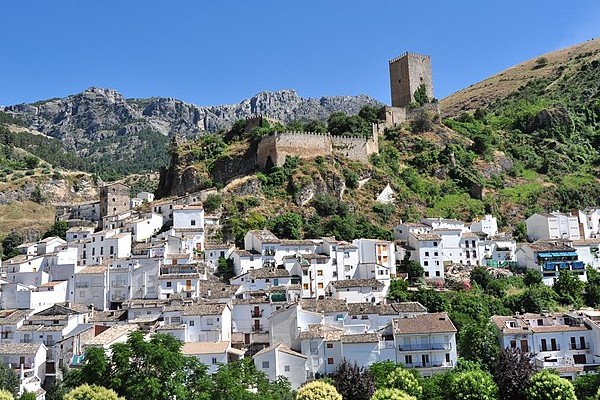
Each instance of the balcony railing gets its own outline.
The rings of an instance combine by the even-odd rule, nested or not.
[[[79,282],[77,283],[76,283],[75,287],[79,289],[82,288],[88,288],[89,286],[90,285],[86,282]]]
[[[540,351],[545,351],[543,352],[550,351],[560,351],[560,343],[559,345],[558,343],[553,346],[546,346],[540,345]]]
[[[263,310],[251,310],[251,317],[254,318],[259,318],[263,316]]]
[[[258,332],[262,331],[262,325],[257,325],[259,326],[254,325],[253,327],[252,325],[252,331],[254,332]]]
[[[447,350],[451,349],[451,344],[447,343],[432,343],[428,344],[407,344],[409,345],[403,344],[399,345],[399,351],[415,351],[438,350]]]
[[[585,350],[590,349],[590,343],[588,342],[584,342],[586,343],[570,343],[569,345],[569,349],[572,350]]]
[[[406,364],[404,365],[408,368],[427,368],[448,367],[453,367],[453,363],[451,362],[433,361],[435,362],[431,362]]]
[[[273,249],[265,249],[264,251],[264,255],[267,256],[274,256],[275,254],[275,250]]]

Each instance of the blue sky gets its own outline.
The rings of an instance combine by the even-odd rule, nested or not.
[[[8,0],[3,2],[0,14],[0,106],[75,94],[91,86],[110,87],[129,97],[173,97],[200,105],[236,103],[263,90],[295,89],[302,97],[367,94],[389,104],[388,60],[408,50],[432,55],[435,95],[441,98],[515,64],[553,50],[600,36],[600,2],[593,0],[564,1],[506,0],[492,2],[426,0],[409,2],[398,0],[365,2],[352,0],[250,1],[105,0],[101,1],[61,0]]]

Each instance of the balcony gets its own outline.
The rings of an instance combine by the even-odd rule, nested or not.
[[[75,287],[78,289],[87,288],[89,287],[89,283],[87,282],[80,282],[76,283]]]
[[[251,317],[254,318],[261,318],[263,315],[263,310],[251,310]]]
[[[410,368],[449,368],[453,367],[453,363],[451,362],[436,361],[436,362],[415,363],[409,364],[405,364],[405,367]]]
[[[275,256],[275,252],[276,253],[274,249],[265,249],[264,251],[264,255],[267,256]]]
[[[560,343],[559,345],[558,343],[553,346],[548,346],[540,345],[540,350],[541,352],[545,352],[560,351]]]
[[[258,332],[262,331],[262,325],[256,325],[252,326],[252,332]]]
[[[569,350],[589,350],[590,348],[590,343],[588,342],[584,342],[586,343],[570,343],[569,346]]]
[[[448,343],[431,343],[429,344],[417,344],[399,345],[398,350],[402,352],[407,351],[418,351],[441,350],[450,350],[452,346]]]

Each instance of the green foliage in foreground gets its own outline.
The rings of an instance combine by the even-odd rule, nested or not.
[[[554,400],[558,399],[565,400],[577,400],[574,389],[573,384],[569,381],[558,376],[555,372],[548,370],[543,370],[543,371],[536,373],[531,379],[530,385],[526,392],[528,400]]]
[[[296,400],[342,400],[342,396],[337,392],[336,388],[332,385],[323,381],[316,380],[307,383],[300,387],[298,391],[296,396]]]

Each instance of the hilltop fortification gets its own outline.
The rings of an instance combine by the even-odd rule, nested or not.
[[[374,125],[371,137],[335,136],[328,133],[296,132],[287,132],[275,133],[265,137],[258,144],[256,161],[258,169],[263,169],[269,166],[282,166],[287,156],[297,156],[301,158],[314,158],[318,156],[341,156],[358,161],[367,162],[370,155],[378,152],[378,129]]]

